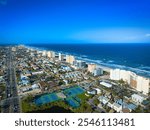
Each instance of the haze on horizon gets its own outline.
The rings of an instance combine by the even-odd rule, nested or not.
[[[0,43],[150,43],[150,1],[148,0],[0,0]]]

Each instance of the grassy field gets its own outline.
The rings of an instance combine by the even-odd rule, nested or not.
[[[60,107],[65,109],[66,110],[71,111],[77,113],[92,112],[92,109],[90,105],[86,103],[88,102],[86,101],[90,98],[92,97],[90,96],[86,96],[84,92],[83,94],[80,94],[76,96],[80,99],[81,99],[80,105],[81,106],[77,108],[73,108],[66,103],[66,102],[62,100],[49,103],[38,106],[34,103],[34,97],[31,96],[31,95],[22,100],[22,112],[26,113],[31,112],[38,111],[42,111],[50,109],[54,107]]]

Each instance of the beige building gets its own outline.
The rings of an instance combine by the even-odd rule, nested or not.
[[[146,94],[147,95],[150,91],[150,79],[148,78],[143,77],[139,76],[137,76],[137,88],[136,89],[144,94]]]
[[[51,51],[48,51],[47,53],[47,57],[50,58],[55,58],[55,52]]]
[[[75,59],[75,57],[70,55],[66,55],[66,62],[72,64],[74,63]]]
[[[88,71],[92,73],[96,68],[96,64],[88,64]]]
[[[128,82],[132,88],[137,89],[137,83],[138,79],[137,81],[137,75],[134,73],[130,72],[129,74],[130,78],[130,81]]]

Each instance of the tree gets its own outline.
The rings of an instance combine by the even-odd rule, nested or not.
[[[139,106],[134,110],[131,112],[135,113],[141,113],[142,111],[140,106]]]
[[[122,78],[121,80],[117,81],[120,83],[118,84],[125,85],[125,80],[124,82]]]
[[[100,103],[98,99],[95,99],[94,102],[95,105],[98,105]]]
[[[64,83],[65,82],[61,81],[59,82],[59,86],[63,85]]]
[[[148,94],[149,98],[150,96],[150,91]]]

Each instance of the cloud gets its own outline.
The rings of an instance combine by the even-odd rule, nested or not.
[[[150,37],[150,34],[147,34],[144,36],[149,37]]]
[[[102,29],[90,30],[82,31],[78,33],[73,35],[72,38],[80,40],[83,40],[87,42],[95,42],[102,43],[100,42],[104,43],[102,42],[109,43],[136,43],[147,42],[147,40],[149,40],[144,37],[145,33],[146,32],[140,29],[121,28],[117,29],[119,28],[113,28],[115,29],[109,28],[111,29]],[[149,34],[148,36],[150,36]]]

